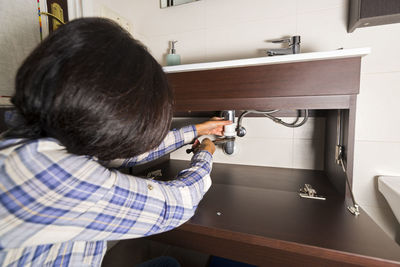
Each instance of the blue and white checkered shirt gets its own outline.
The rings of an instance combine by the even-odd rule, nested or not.
[[[20,144],[16,143],[22,139],[9,139],[0,141],[0,148],[13,143],[17,145],[0,150],[0,266],[100,266],[105,250],[107,240],[113,240],[142,237],[170,230],[182,224],[192,217],[199,202],[211,185],[210,173],[212,165],[212,155],[206,151],[200,151],[192,157],[190,168],[182,171],[177,175],[176,180],[165,182],[145,179],[124,174],[115,169],[108,168],[92,157],[69,154],[57,140],[48,137]],[[154,150],[134,158],[112,161],[113,166],[128,167],[150,161],[162,156],[192,141],[197,135],[194,125],[177,130],[170,131],[160,146]]]

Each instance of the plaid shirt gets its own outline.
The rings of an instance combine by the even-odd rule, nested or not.
[[[211,185],[210,173],[212,165],[212,155],[206,151],[200,151],[192,157],[190,168],[182,171],[177,175],[176,180],[165,182],[145,179],[124,174],[115,169],[109,168],[92,157],[69,154],[57,140],[48,137],[20,144],[16,143],[22,139],[10,139],[0,141],[0,148],[10,144],[16,145],[0,150],[0,266],[100,266],[106,247],[107,240],[113,240],[142,237],[170,230],[182,224],[192,217],[199,202]],[[133,158],[111,162],[113,166],[128,167],[150,161],[162,156],[192,141],[197,134],[194,126],[189,126],[178,130],[171,130],[159,147],[147,153]]]

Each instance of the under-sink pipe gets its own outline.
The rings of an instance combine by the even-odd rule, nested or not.
[[[283,120],[271,115],[280,110],[267,110],[263,111],[257,110],[249,110],[245,111],[239,116],[237,126],[235,123],[235,110],[225,110],[221,112],[220,117],[224,117],[224,119],[232,121],[232,124],[224,126],[224,134],[226,141],[223,145],[223,151],[228,155],[232,155],[235,150],[235,139],[236,135],[242,137],[246,134],[246,130],[241,124],[243,118],[248,114],[253,113],[257,114],[261,114],[272,120],[277,123],[287,127],[293,128],[302,126],[307,122],[309,114],[307,109],[305,109],[304,114],[303,121],[299,122],[300,117],[300,113],[296,118],[294,122],[290,123],[284,122]]]
[[[226,110],[221,112],[221,117],[224,117],[225,120],[229,120],[233,123],[232,124],[224,126],[224,135],[226,139],[231,139],[226,141],[223,145],[223,150],[227,155],[231,155],[234,153],[235,147],[236,126],[235,125],[235,110]]]

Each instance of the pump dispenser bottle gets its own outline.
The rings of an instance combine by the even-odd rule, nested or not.
[[[175,45],[175,43],[178,41],[170,41],[170,50],[168,55],[167,53],[166,62],[168,66],[176,65],[179,65],[181,63],[180,56],[181,55],[176,54]]]

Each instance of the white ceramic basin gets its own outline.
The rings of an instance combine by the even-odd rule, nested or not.
[[[383,194],[390,206],[393,212],[399,223],[400,223],[400,176],[379,176],[378,179],[378,187],[379,191]]]
[[[228,68],[241,67],[253,66],[260,65],[266,65],[298,62],[322,60],[333,59],[356,57],[361,57],[366,55],[371,52],[371,48],[365,47],[367,48],[361,48],[345,49],[330,51],[320,52],[302,53],[289,55],[269,56],[254,58],[243,59],[223,61],[191,64],[187,64],[172,66],[163,67],[165,73],[173,73],[191,71],[197,71]]]

